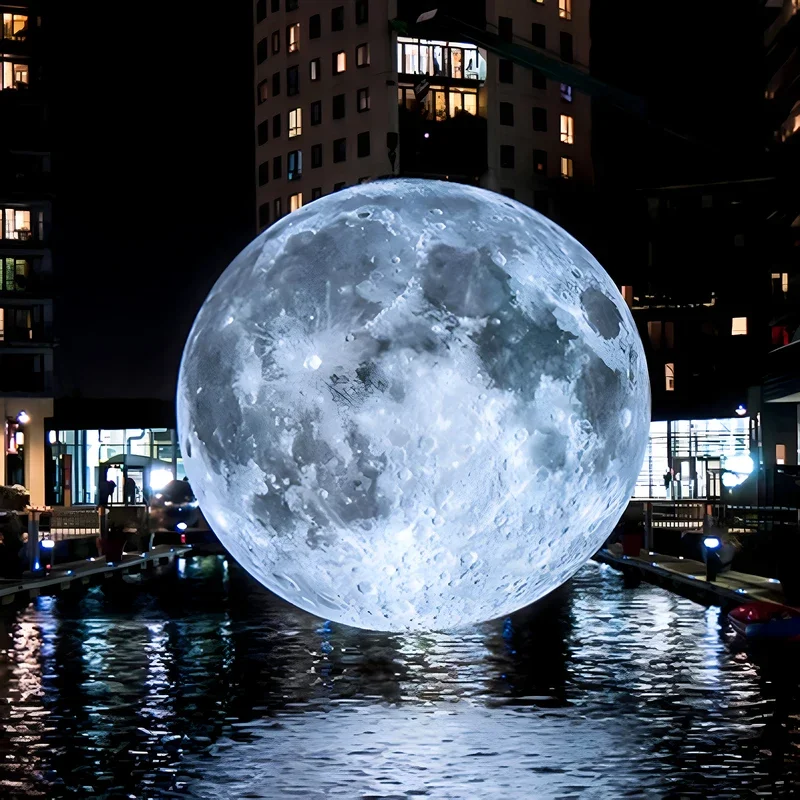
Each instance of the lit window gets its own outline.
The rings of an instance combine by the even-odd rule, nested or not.
[[[282,207],[280,198],[276,198],[274,201],[274,220],[276,221],[281,218],[282,214]]]
[[[571,20],[572,16],[572,0],[559,0],[559,17],[566,20]]]
[[[364,112],[370,110],[370,99],[369,88],[365,87],[357,91],[357,108],[358,112]]]
[[[31,226],[31,211],[22,209],[5,208],[0,211],[0,222],[2,222],[2,233],[4,239],[25,240],[31,239],[32,235]]]
[[[265,102],[268,98],[268,90],[269,80],[262,80],[258,85],[258,96],[257,100],[258,104]]]
[[[28,30],[27,24],[28,22],[28,16],[20,14],[3,13],[3,38],[18,41],[22,41],[26,38]]]
[[[319,81],[321,78],[320,59],[313,59],[310,63],[310,81]]]
[[[570,144],[574,144],[574,118],[569,115],[562,114],[560,117],[560,139],[562,143]]]
[[[298,22],[287,27],[287,49],[288,53],[293,53],[299,51],[300,41],[300,25]]]
[[[302,176],[302,151],[296,150],[289,153],[287,157],[287,180],[290,181],[299,180]]]
[[[571,179],[573,176],[573,160],[570,158],[561,156],[561,177],[565,179]]]
[[[344,72],[346,69],[346,53],[343,51],[339,51],[335,53],[334,52],[332,61],[333,63],[333,73],[338,74]]]
[[[279,31],[275,31],[272,35],[272,50],[273,54],[280,53],[280,35]]]
[[[776,444],[776,464],[781,465],[785,464],[786,460],[786,449],[787,449],[785,444]]]
[[[732,336],[743,335],[747,335],[747,317],[737,317],[732,319],[732,327],[731,334]]]
[[[303,198],[302,193],[296,193],[289,196],[289,209],[291,213],[301,208],[303,204]]]
[[[356,47],[356,67],[364,67],[369,65],[370,61],[369,44],[361,44]]]
[[[28,286],[30,265],[28,260],[10,257],[0,258],[0,291],[14,292],[15,291],[25,291]]]
[[[0,341],[4,340],[5,330],[4,309],[0,306]]]
[[[29,78],[28,65],[26,64],[9,61],[3,61],[2,66],[2,89],[15,89],[27,87],[29,82]]]
[[[774,293],[779,291],[785,294],[788,292],[789,284],[789,273],[772,273],[771,276],[773,291]]]
[[[633,301],[633,287],[630,285],[625,285],[620,287],[620,291],[624,301],[630,307]]]
[[[298,107],[298,108],[289,111],[288,124],[288,137],[293,138],[302,134],[302,109]]]
[[[674,391],[675,385],[674,363],[666,363],[665,366],[665,385],[666,391]]]
[[[560,85],[560,93],[561,99],[567,102],[572,102],[573,98],[572,87],[569,85],[562,83]]]

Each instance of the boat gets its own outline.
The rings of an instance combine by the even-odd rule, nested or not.
[[[800,642],[800,610],[774,603],[764,602],[752,602],[734,608],[727,616],[734,631],[748,641],[761,640],[779,640],[789,642]]]

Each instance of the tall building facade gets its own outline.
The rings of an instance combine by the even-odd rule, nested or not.
[[[424,39],[404,33],[402,22],[413,23],[425,4],[400,0],[255,0],[255,170],[259,230],[319,197],[357,183],[393,175],[437,178],[479,185],[507,195],[547,212],[557,191],[576,183],[591,181],[591,103],[586,96],[458,38]],[[589,63],[589,3],[585,0],[465,0],[448,8],[454,18],[464,16],[507,41],[547,50],[565,62]]]
[[[47,56],[47,20],[39,3],[33,1],[0,3],[0,119],[4,122],[0,127],[0,416],[4,429],[4,449],[0,464],[0,484],[23,483],[29,490],[33,504],[44,503],[45,469],[44,419],[52,415],[53,371],[53,265],[51,247],[52,209]]]

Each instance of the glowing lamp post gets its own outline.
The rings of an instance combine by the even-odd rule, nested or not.
[[[706,578],[707,582],[714,582],[721,568],[721,561],[719,553],[722,543],[720,538],[716,536],[708,536],[704,538],[703,543],[705,550],[706,560]]]

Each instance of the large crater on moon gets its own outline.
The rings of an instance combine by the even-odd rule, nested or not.
[[[393,630],[453,628],[503,615],[536,600],[569,578],[600,546],[624,510],[641,466],[648,434],[650,397],[644,353],[631,316],[612,281],[586,249],[551,221],[519,203],[481,189],[434,181],[390,180],[357,186],[320,199],[285,218],[257,237],[228,267],[201,308],[184,351],[178,390],[179,432],[188,476],[213,529],[237,561],[269,589],[313,614],[363,628]]]

